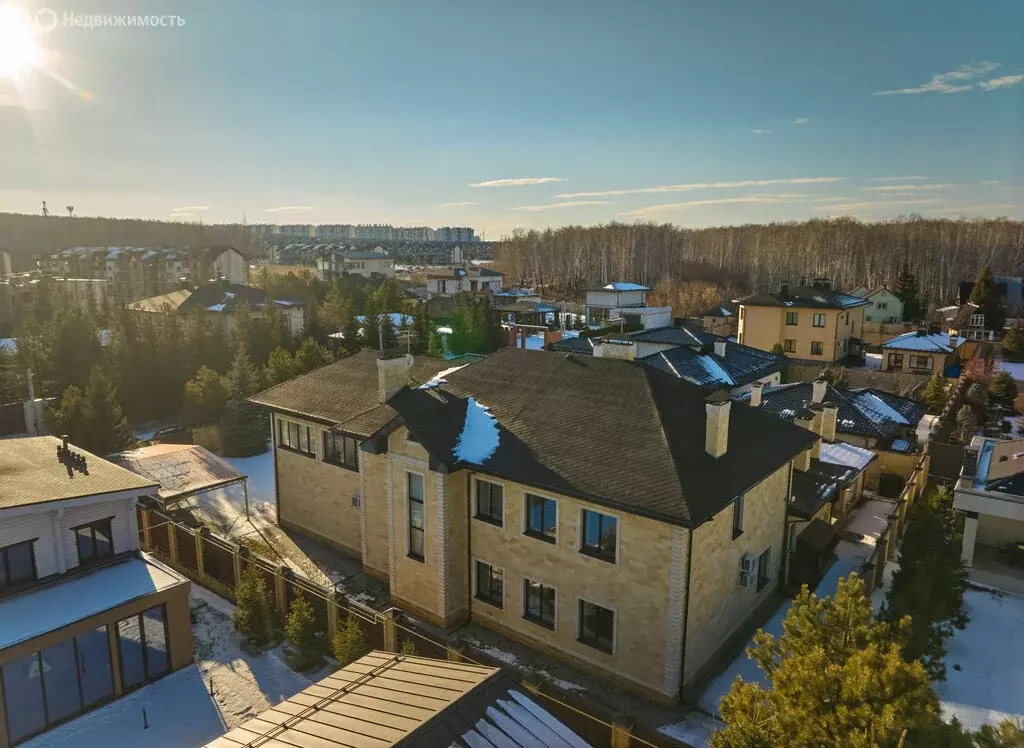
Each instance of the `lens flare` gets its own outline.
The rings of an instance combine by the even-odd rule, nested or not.
[[[40,50],[37,44],[34,26],[28,13],[11,5],[0,3],[0,78],[12,79],[21,75],[39,62]]]

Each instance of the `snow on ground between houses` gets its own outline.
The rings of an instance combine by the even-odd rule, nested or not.
[[[243,652],[230,620],[231,603],[194,585],[191,594],[193,609],[199,608],[193,630],[196,643],[196,663],[161,679],[24,744],[25,748],[151,748],[190,748],[203,745],[326,676],[327,669],[307,676],[294,672],[284,660],[279,647],[254,657]],[[144,730],[142,709],[144,708],[150,729]],[[214,696],[209,695],[212,677]]]
[[[241,473],[247,476],[248,501],[250,515],[264,519],[271,523],[276,522],[276,496],[272,454],[269,450],[261,454],[245,458],[223,458]],[[245,519],[245,491],[241,485],[233,485],[206,492],[194,498],[204,516],[214,521],[222,531],[230,536],[236,524]]]
[[[1001,719],[1024,720],[1024,598],[995,592],[971,589],[964,595],[970,622],[963,631],[956,631],[948,643],[946,683],[936,684],[944,717],[949,719],[955,716],[969,729],[976,730],[985,722],[998,723]]]

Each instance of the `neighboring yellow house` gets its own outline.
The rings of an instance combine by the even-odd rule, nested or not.
[[[815,279],[811,286],[802,285],[791,289],[785,282],[778,292],[759,292],[735,301],[739,306],[738,343],[769,351],[778,344],[788,358],[829,363],[851,356],[859,357],[863,354],[860,338],[864,324],[864,308],[869,305],[868,301],[831,289],[828,279]]]
[[[952,333],[948,334],[936,331],[932,332],[921,330],[900,335],[887,341],[882,344],[882,371],[929,375],[936,374],[942,375],[947,367],[955,365],[958,361],[960,349],[967,340]]]
[[[723,392],[710,397],[688,382],[630,361],[507,348],[473,364],[445,372],[446,361],[363,351],[251,398],[274,411],[275,468],[280,522],[325,540],[361,558],[365,571],[388,580],[393,604],[444,627],[455,627],[470,620],[668,703],[694,684],[772,598],[782,576],[792,465],[809,455],[819,436],[754,408],[732,404]],[[340,450],[342,466],[328,464]]]

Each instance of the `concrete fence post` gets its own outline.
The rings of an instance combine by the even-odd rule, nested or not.
[[[611,748],[630,748],[633,744],[631,737],[635,722],[632,718],[625,716],[618,716],[613,719],[611,734]]]
[[[395,610],[388,610],[383,613],[383,626],[384,650],[388,652],[394,653],[398,651],[397,642],[397,636],[395,614]]]
[[[337,594],[336,590],[332,589],[327,591],[326,599],[327,611],[327,635],[331,640],[338,631],[338,622],[339,612],[337,604]]]

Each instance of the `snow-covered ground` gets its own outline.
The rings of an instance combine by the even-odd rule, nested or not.
[[[998,358],[995,363],[995,370],[1008,372],[1016,380],[1024,380],[1024,362],[1008,362]]]
[[[307,676],[295,672],[285,663],[280,647],[254,657],[242,651],[230,620],[232,604],[193,584],[192,603],[197,618],[194,627],[196,663],[23,744],[27,748],[188,748],[203,745],[264,710],[284,700],[326,676],[327,669]],[[150,728],[144,728],[143,708]]]
[[[865,368],[877,371],[881,370],[882,358],[882,353],[865,353]]]
[[[955,632],[949,643],[946,661],[947,681],[936,686],[945,718],[956,717],[970,729],[976,729],[985,722],[997,722],[1004,718],[1024,720],[1024,597],[971,589],[965,595],[970,622],[964,630]]]
[[[272,454],[269,450],[261,454],[246,458],[225,458],[232,466],[247,477],[249,511],[251,517],[273,524],[276,520],[276,498]],[[245,494],[242,485],[233,485],[196,496],[195,501],[204,517],[214,523],[226,535],[233,536],[238,525],[245,522]]]
[[[722,724],[707,714],[718,714],[719,701],[730,689],[737,676],[741,676],[745,681],[765,684],[764,674],[755,662],[746,655],[746,648],[753,645],[753,637],[727,669],[712,681],[698,701],[698,706],[704,713],[693,711],[683,721],[658,728],[660,732],[695,746],[710,745],[710,734]],[[874,552],[876,539],[888,524],[882,504],[893,505],[881,500],[869,500],[854,510],[844,528],[849,528],[864,537],[859,542],[840,540],[836,548],[837,559],[815,589],[815,594],[821,597],[834,595],[839,580],[854,571],[858,571]],[[782,635],[782,624],[792,605],[792,601],[786,601],[762,629],[775,637]],[[886,565],[882,586],[872,594],[872,604],[878,610],[884,599],[884,586],[891,577],[895,567],[891,563]]]
[[[940,416],[925,414],[921,419],[916,428],[916,432],[918,441],[921,445],[930,440],[931,431]]]

